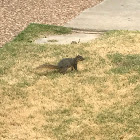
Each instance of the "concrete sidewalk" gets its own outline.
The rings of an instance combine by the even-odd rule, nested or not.
[[[70,27],[85,30],[101,31],[112,30],[140,30],[140,0],[104,0],[103,2],[96,6],[92,8],[90,8],[84,11],[78,16],[77,17],[66,24],[63,26],[68,27]]]

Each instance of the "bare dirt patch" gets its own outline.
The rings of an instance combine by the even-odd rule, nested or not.
[[[47,44],[45,43],[54,44],[72,44],[85,43],[94,39],[98,38],[100,35],[99,33],[82,33],[78,32],[80,33],[76,33],[72,32],[74,33],[63,35],[65,34],[61,35],[54,35],[43,38],[38,38],[37,41],[36,39],[34,43],[39,44]]]

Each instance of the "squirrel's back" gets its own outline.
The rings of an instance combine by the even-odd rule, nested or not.
[[[57,66],[60,68],[66,67],[70,67],[73,66],[74,62],[74,58],[65,58],[63,59],[59,62]]]

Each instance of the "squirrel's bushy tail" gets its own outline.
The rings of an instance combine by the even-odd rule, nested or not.
[[[53,65],[46,63],[45,64],[38,66],[36,69],[46,68],[51,69],[59,69],[58,66]]]

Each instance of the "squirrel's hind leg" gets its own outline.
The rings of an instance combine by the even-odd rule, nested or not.
[[[73,65],[71,68],[71,71],[75,70],[74,69]]]
[[[62,68],[58,70],[60,71],[59,72],[63,74],[65,74],[67,70],[67,68]]]

